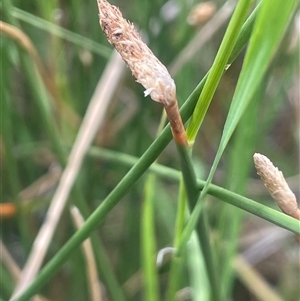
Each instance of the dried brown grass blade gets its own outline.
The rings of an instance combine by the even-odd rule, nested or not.
[[[22,273],[21,277],[14,294],[12,300],[16,300],[28,286],[32,282],[41,266],[57,225],[67,201],[69,194],[80,169],[84,157],[96,134],[103,122],[107,108],[123,74],[124,68],[124,64],[118,55],[114,52],[96,88],[88,107],[69,157],[67,165],[63,172],[57,188],[53,197],[44,222],[34,242],[30,253]]]
[[[96,263],[93,251],[92,244],[90,239],[86,239],[82,244],[82,248],[84,255],[86,263],[87,284],[89,289],[90,299],[92,301],[103,301],[102,294],[103,296],[103,294],[98,276],[96,265]],[[80,229],[84,223],[84,220],[78,208],[74,206],[72,206],[70,211],[75,225],[77,229]]]

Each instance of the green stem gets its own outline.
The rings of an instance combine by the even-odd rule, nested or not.
[[[186,192],[183,181],[182,176],[182,174],[179,183],[179,198],[177,212],[176,220],[175,231],[174,246],[176,247],[179,243],[181,238],[182,232],[184,228],[184,224],[186,219]]]
[[[177,210],[176,221],[175,231],[174,246],[176,248],[180,241],[184,227],[184,225],[186,218],[186,190],[184,185],[183,174],[181,174],[179,189],[179,194]],[[180,277],[183,264],[183,260],[182,256],[175,256],[175,253],[171,261],[169,273],[168,285],[166,295],[166,300],[173,301],[175,298],[176,291],[178,290]],[[177,147],[180,148],[180,145]]]
[[[109,256],[107,254],[102,242],[101,242],[97,233],[91,234],[91,239],[95,256],[96,261],[98,269],[100,272],[100,276],[103,280],[107,287],[108,292],[111,297],[111,300],[118,301],[125,301],[126,299],[123,292],[120,284],[118,281],[111,265]]]
[[[209,74],[207,83],[205,85],[195,109],[191,123],[188,128],[188,135],[193,141],[200,126],[211,99],[223,72],[226,63],[229,57],[229,63],[237,54],[234,48],[232,49],[232,41],[236,39],[238,29],[244,18],[245,14],[248,10],[250,2],[245,1],[239,5],[229,26],[213,66]],[[205,215],[200,213],[202,207],[200,203],[196,208],[197,216],[200,215],[196,229],[202,249],[211,286],[212,296],[213,300],[221,300],[220,290],[219,288],[215,262],[210,244],[209,233],[209,229]],[[184,180],[191,209],[194,209],[199,193],[195,191],[196,187],[194,173],[192,170],[191,161],[186,148],[178,146],[181,159],[181,166]],[[168,297],[170,301],[173,298],[177,283],[175,278],[177,278],[175,265],[179,263],[175,256],[171,266]],[[246,43],[245,37],[251,34],[253,21],[258,9],[257,7],[253,13],[242,28],[237,43]],[[185,244],[189,238],[190,232],[188,228],[184,233],[184,237],[182,243],[178,249],[178,256],[184,248]],[[182,236],[182,232],[176,234],[177,239]],[[231,50],[233,50],[231,55],[229,56]],[[197,222],[195,218],[195,224]]]
[[[180,276],[182,275],[183,263],[184,263],[183,256],[177,256],[175,253],[172,259],[169,273],[168,290],[167,288],[166,299],[168,301],[172,301],[176,300],[176,293],[178,289],[179,285]]]
[[[209,184],[208,193],[224,202],[228,203],[245,211],[267,220],[270,222],[297,234],[300,234],[299,221],[278,211],[257,202],[226,189],[213,184]],[[100,149],[93,147],[88,154],[95,157],[104,159],[113,162],[115,162],[129,166],[133,165],[140,160],[136,157],[110,150]],[[153,163],[149,169],[154,172],[159,176],[163,178],[176,181],[180,181],[182,177],[182,173],[178,170],[156,163]],[[204,187],[206,182],[203,180],[197,179],[197,184],[200,191]]]
[[[205,116],[214,94],[221,78],[227,65],[240,31],[241,30],[247,14],[249,10],[252,0],[242,0],[238,2],[221,44],[213,64],[209,73],[207,81],[200,96],[191,119],[191,121],[187,129],[188,140],[193,143]]]
[[[147,179],[145,187],[145,196],[142,211],[142,220],[141,218],[142,226],[141,236],[142,246],[142,263],[144,274],[144,282],[145,290],[144,301],[159,301],[159,293],[158,276],[156,268],[155,259],[156,247],[155,243],[154,222],[154,210],[153,203],[155,182],[156,176],[154,173],[150,173]]]
[[[196,230],[198,238],[200,242],[206,265],[207,269],[207,272],[211,287],[211,293],[214,301],[221,301],[220,292],[218,278],[216,272],[216,267],[210,242],[209,227],[204,214],[202,213],[200,216]],[[191,151],[187,146],[183,145],[177,145],[178,150],[180,155],[181,163],[181,168],[183,175],[183,179],[185,184],[185,188],[189,203],[190,210],[194,210],[200,193],[195,172],[192,164]],[[171,301],[174,296],[174,290],[169,296]],[[172,285],[174,286],[178,282],[173,281]],[[180,243],[174,246],[177,248]],[[174,277],[179,276],[179,274],[172,276]],[[182,236],[182,233],[179,234]]]
[[[48,32],[56,36],[72,43],[81,47],[84,45],[84,48],[96,53],[105,58],[109,58],[111,54],[111,49],[101,44],[87,38],[81,35],[77,34],[62,27],[52,23],[45,20],[15,7],[11,7],[11,15],[16,18],[40,29]]]
[[[215,261],[213,249],[211,245],[210,238],[210,232],[207,220],[206,214],[202,211],[200,215],[196,230],[199,240],[205,263],[208,277],[211,288],[211,292],[212,300],[218,301],[222,300],[221,297],[220,291],[219,278],[217,272],[216,259]]]
[[[179,154],[181,170],[182,171],[183,179],[185,185],[185,189],[189,204],[190,209],[194,208],[199,195],[199,189],[197,183],[197,178],[194,170],[190,153],[190,149],[185,145],[181,145],[177,143],[177,149]]]

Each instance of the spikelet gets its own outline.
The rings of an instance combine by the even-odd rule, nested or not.
[[[186,135],[179,112],[176,96],[176,87],[174,82],[166,68],[155,56],[145,43],[141,39],[138,33],[135,29],[133,25],[124,19],[119,9],[115,6],[111,5],[105,0],[98,0],[99,13],[100,19],[100,25],[108,40],[115,48],[119,52],[123,59],[131,70],[133,75],[140,84],[146,89],[144,93],[146,97],[149,95],[153,100],[161,103],[165,106],[166,112],[170,122],[174,138],[178,142],[182,144],[186,143]]]
[[[276,167],[273,164],[266,156],[256,153],[253,157],[255,166],[257,170],[257,174],[260,176],[266,187],[277,204],[280,209],[286,214],[298,219],[300,219],[300,212],[298,208],[296,198],[294,194],[290,189],[281,171]]]

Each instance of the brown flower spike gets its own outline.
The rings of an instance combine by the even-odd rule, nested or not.
[[[253,157],[257,173],[261,178],[272,197],[276,202],[278,206],[284,213],[293,217],[300,220],[300,211],[297,204],[296,198],[294,194],[290,189],[281,171],[276,167],[273,164],[266,156],[256,153]]]
[[[174,139],[180,144],[185,144],[187,140],[185,131],[179,111],[176,96],[176,87],[174,82],[166,68],[155,56],[152,52],[142,40],[132,24],[125,20],[117,7],[109,4],[106,0],[98,0],[99,13],[100,19],[100,25],[108,40],[116,49],[131,70],[133,75],[139,83],[143,85],[145,89],[145,96],[149,95],[154,101],[161,102],[165,107],[166,112],[169,119]]]

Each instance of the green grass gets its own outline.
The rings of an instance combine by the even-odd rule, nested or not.
[[[87,238],[91,238],[98,276],[107,297],[113,301],[132,300],[175,300],[174,294],[188,292],[192,301],[251,300],[252,289],[234,266],[238,253],[256,267],[279,262],[273,270],[257,269],[282,300],[297,301],[298,285],[288,286],[298,279],[298,264],[288,252],[296,247],[294,233],[300,234],[300,222],[280,212],[256,175],[252,161],[253,152],[260,152],[269,157],[283,172],[295,193],[299,192],[299,175],[294,183],[292,177],[298,175],[299,133],[296,78],[299,67],[299,43],[294,44],[296,1],[290,1],[282,7],[281,1],[265,0],[250,14],[255,5],[252,1],[242,0],[231,18],[175,76],[178,97],[189,140],[194,143],[190,148],[174,145],[169,126],[161,129],[162,106],[143,96],[143,89],[135,82],[128,69],[114,92],[102,123],[92,144],[83,155],[83,160],[54,233],[37,277],[16,300],[27,300],[36,293],[53,300],[90,300],[85,258],[79,245]],[[1,4],[1,20],[17,28],[30,39],[46,71],[44,75],[31,54],[9,34],[1,33],[1,203],[14,203],[18,213],[12,217],[1,217],[1,240],[18,266],[24,267],[57,187],[58,178],[51,183],[51,167],[58,166],[64,169],[95,88],[111,57],[112,50],[100,28],[96,0],[84,3],[74,0],[59,6],[58,1],[5,1]],[[200,28],[193,28],[185,22],[192,5],[179,0],[176,19],[168,20],[162,7],[166,2],[141,0],[113,3],[121,8],[124,16],[135,23],[145,36],[150,47],[166,66],[170,66]],[[8,300],[17,286],[5,256],[1,256],[0,283],[0,299]],[[75,204],[87,221],[77,232],[69,215],[69,206]],[[265,251],[272,248],[278,251],[263,259],[258,252],[247,258],[248,252],[259,243]],[[156,257],[159,251],[168,246],[176,247],[174,253],[165,255],[162,267],[156,267]],[[260,233],[267,229],[277,237],[272,244]],[[36,190],[31,186],[37,179],[41,182]],[[217,10],[224,4],[216,1]]]

